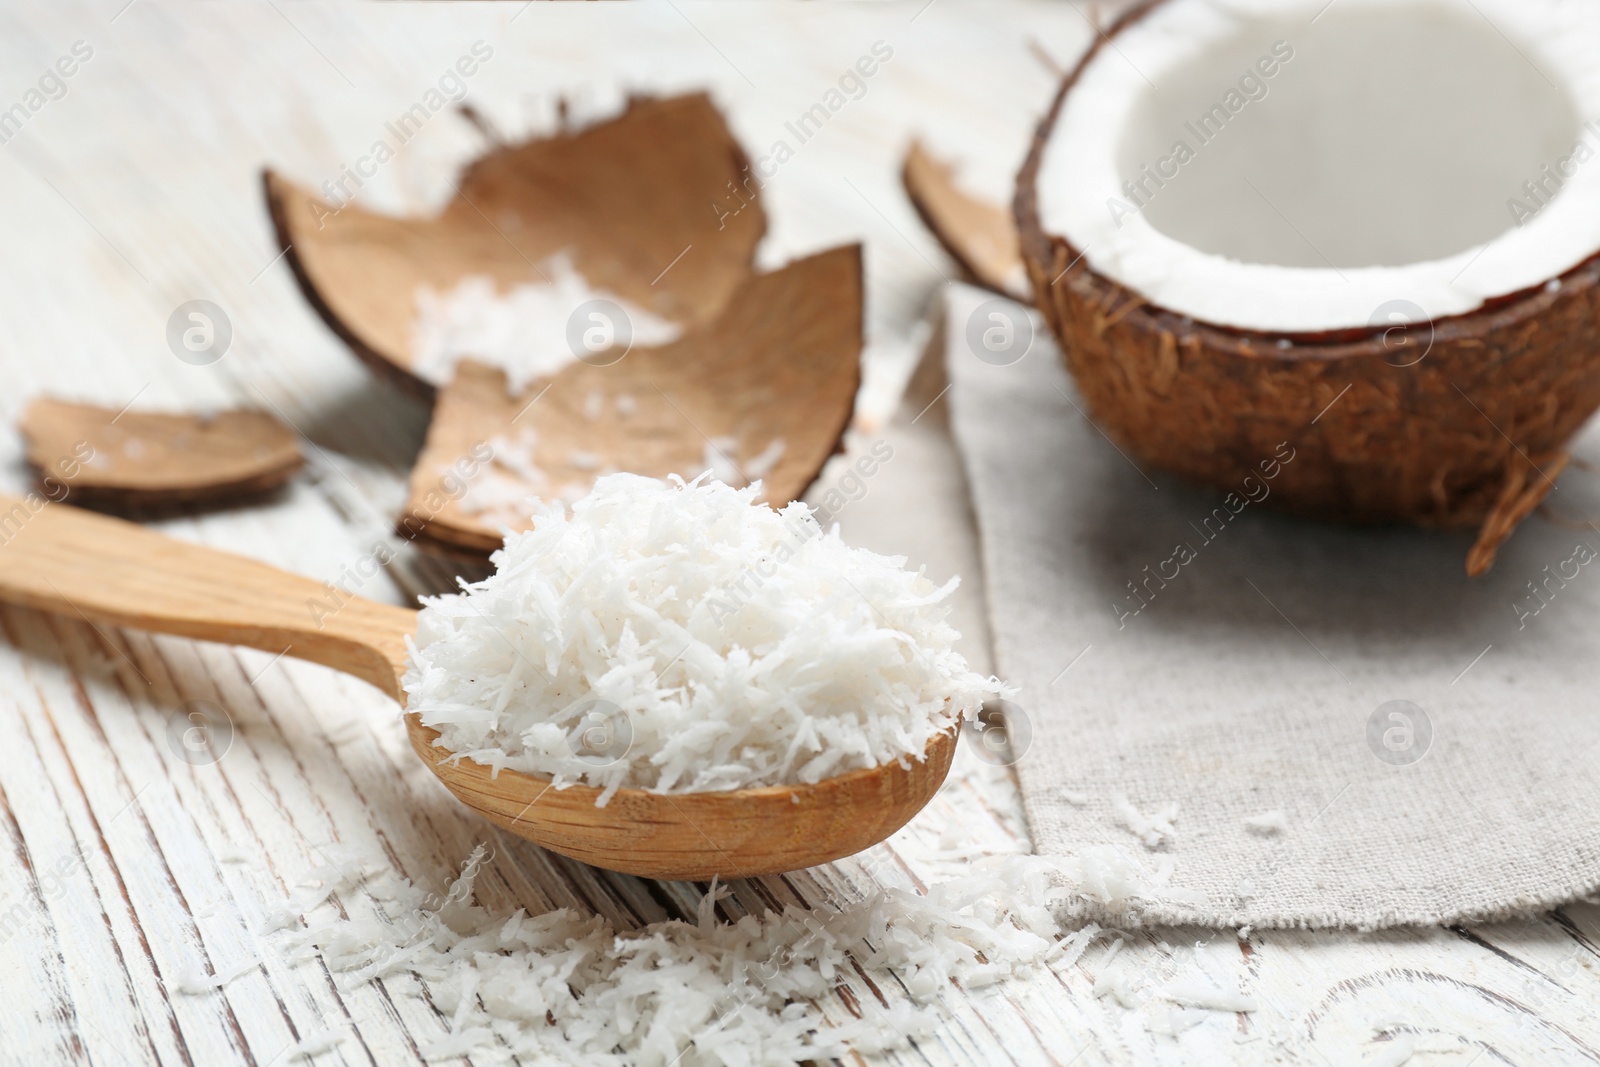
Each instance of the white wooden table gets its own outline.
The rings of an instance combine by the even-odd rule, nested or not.
[[[712,86],[757,156],[879,39],[894,49],[880,73],[770,182],[767,263],[862,235],[868,241],[871,353],[863,426],[894,441],[897,456],[840,518],[850,539],[915,557],[937,543],[933,572],[967,574],[959,610],[970,657],[987,660],[970,526],[939,417],[889,419],[930,296],[950,268],[899,195],[895,164],[911,130],[964,161],[972,187],[1001,198],[1053,80],[1028,42],[1065,61],[1091,37],[1085,17],[1069,3],[926,0],[874,4],[346,5],[39,1],[0,9],[0,110],[23,101],[26,119],[0,145],[5,251],[0,282],[0,412],[9,423],[39,391],[119,406],[186,408],[245,403],[278,412],[305,435],[311,466],[277,502],[164,524],[172,535],[220,545],[395,603],[450,587],[455,568],[398,545],[396,561],[363,585],[344,570],[390,536],[427,412],[366,374],[307,308],[274,250],[256,186],[264,162],[316,186],[357,157],[476,40],[495,51],[470,82],[470,101],[511,133],[547,127],[559,92],[602,108],[626,89]],[[408,1063],[445,1025],[411,980],[340,991],[315,963],[290,968],[257,943],[262,918],[336,843],[378,855],[419,884],[441,885],[478,840],[496,845],[496,903],[569,904],[629,925],[690,913],[694,887],[605,875],[504,837],[464,812],[410,755],[392,705],[361,683],[297,662],[5,609],[0,661],[0,1063],[280,1064],[301,1037],[337,1024],[353,1035],[318,1063]],[[1100,941],[1074,966],[978,994],[947,992],[948,1026],[883,1063],[1158,1064],[1395,1062],[1409,1034],[1418,1064],[1600,1063],[1599,909],[1580,903],[1536,919],[1479,928],[1352,933],[1162,931],[1133,934],[1119,964],[1134,976],[1133,1008],[1091,993],[1108,948]],[[852,861],[743,888],[738,899],[819,902],[868,884],[938,876],[940,835],[1003,851],[1027,840],[1008,778],[968,762],[956,782],[891,845]],[[369,203],[398,211],[439,202],[454,166],[480,148],[468,125],[442,112],[360,191]],[[1210,1013],[1176,1039],[1153,1032],[1164,1011],[1148,990],[1195,967],[1248,991],[1262,1004],[1255,1014]],[[228,354],[205,368],[175,360],[163,338],[171,310],[195,297],[222,305],[235,328]],[[222,760],[190,764],[179,739],[195,700],[221,710],[233,739]],[[180,994],[186,975],[226,972],[259,957],[266,961],[212,994]],[[35,99],[26,94],[80,40],[93,54]],[[17,441],[3,434],[5,489],[25,483]]]

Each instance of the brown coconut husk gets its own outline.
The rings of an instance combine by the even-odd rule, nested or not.
[[[227,410],[210,415],[125,411],[40,397],[31,403],[18,424],[25,441],[27,459],[40,491],[49,497],[107,511],[141,514],[201,509],[261,496],[282,486],[304,464],[295,432],[267,414],[249,410]]]
[[[268,170],[262,174],[266,201],[281,246],[306,298],[332,328],[366,364],[412,393],[431,399],[435,387],[414,374],[410,335],[419,284],[447,290],[467,275],[490,275],[500,287],[539,281],[538,264],[565,250],[589,283],[687,327],[711,318],[749,273],[767,222],[742,149],[708,96],[701,93],[667,98],[633,98],[619,117],[554,136],[494,148],[466,168],[442,212],[422,219],[379,215],[349,203],[340,210],[323,197]]]
[[[500,370],[464,361],[451,384],[440,391],[426,443],[412,473],[409,501],[397,531],[409,540],[460,555],[481,557],[502,545],[501,523],[470,510],[471,486],[497,462],[484,457],[531,430],[533,459],[548,481],[527,491],[571,501],[608,468],[659,477],[675,473],[691,478],[704,470],[708,439],[734,438],[736,447],[723,450],[737,468],[781,437],[785,450],[764,479],[764,499],[779,506],[803,495],[830,456],[840,450],[860,382],[863,294],[860,245],[828,250],[745,281],[727,302],[722,314],[665,346],[633,349],[609,366],[575,362],[519,395],[510,395]],[[593,419],[584,411],[594,393],[604,398],[601,413]],[[620,395],[631,397],[631,414],[617,410]],[[515,530],[532,524],[519,514],[508,523]],[[582,465],[573,462],[575,449],[584,453]]]
[[[902,163],[902,183],[910,201],[926,227],[961,268],[968,281],[1018,300],[1027,301],[1030,294],[1020,285],[1022,264],[1015,223],[1005,208],[964,192],[956,183],[954,167],[932,156],[919,141],[913,140]]]
[[[526,516],[476,516],[460,500],[461,485],[486,472],[472,448],[537,425],[535,458],[547,484],[526,486],[527,491],[570,500],[604,471],[699,474],[708,437],[735,436],[739,455],[751,457],[781,436],[787,450],[764,479],[766,500],[780,505],[802,494],[838,445],[851,414],[860,376],[862,281],[858,248],[836,249],[757,278],[752,264],[767,222],[746,155],[706,94],[634,99],[617,119],[507,147],[480,115],[466,115],[495,146],[460,177],[457,194],[435,218],[389,218],[348,205],[342,209],[268,171],[263,177],[269,211],[306,299],[367,364],[436,404],[427,440],[413,471],[410,500],[397,525],[403,537],[453,555],[479,558],[501,545],[501,527],[524,528]],[[419,284],[446,290],[467,275],[490,275],[501,288],[540,280],[536,265],[563,251],[588,282],[684,327],[680,341],[653,349],[635,349],[614,363],[608,353],[576,363],[514,397],[500,371],[463,360],[452,382],[438,389],[415,374],[409,336]],[[598,421],[583,414],[590,394],[630,396],[638,408],[625,419],[612,408]]]
[[[1024,259],[1037,301],[1100,428],[1141,461],[1220,489],[1233,490],[1285,441],[1296,451],[1274,480],[1271,502],[1300,514],[1351,522],[1405,522],[1427,526],[1480,528],[1466,566],[1474,577],[1487,571],[1499,546],[1553,488],[1571,437],[1600,405],[1600,255],[1585,261],[1545,285],[1498,299],[1478,310],[1402,331],[1377,329],[1277,335],[1198,322],[1153,305],[1093,270],[1070,241],[1045,232],[1039,219],[1037,185],[1044,149],[1064,101],[1088,63],[1123,30],[1165,0],[1153,0],[1128,12],[1092,46],[1065,82],[1038,130],[1018,180],[1014,209]]]

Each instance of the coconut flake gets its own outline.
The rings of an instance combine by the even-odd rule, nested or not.
[[[1271,836],[1287,832],[1288,828],[1288,821],[1284,811],[1277,809],[1273,809],[1255,816],[1247,817],[1243,822],[1247,831],[1260,836]]]
[[[727,436],[718,436],[705,439],[702,458],[702,469],[708,472],[712,479],[731,485],[744,485],[746,480],[736,460],[738,443],[735,438]]]
[[[1164,999],[1186,1006],[1217,1011],[1238,1012],[1252,1012],[1258,1009],[1254,999],[1242,994],[1225,991],[1199,979],[1189,979],[1174,982],[1160,990],[1157,995]]]
[[[604,289],[593,288],[575,267],[569,253],[556,254],[539,266],[547,281],[519,284],[504,293],[498,292],[494,278],[469,274],[444,293],[424,284],[415,292],[416,316],[411,325],[412,371],[437,386],[449,382],[457,360],[467,357],[503,370],[511,393],[520,395],[532,380],[552,376],[580,355],[569,337],[569,329],[610,331],[619,343],[630,337],[632,344],[659,345],[678,339],[681,327]],[[610,321],[604,316],[573,321],[583,304],[604,300],[621,310],[627,324]]]
[[[1112,798],[1113,809],[1120,823],[1142,841],[1146,848],[1154,849],[1175,838],[1174,822],[1179,810],[1176,802],[1170,802],[1148,815],[1143,814],[1133,806],[1125,794],[1117,793]]]
[[[945,621],[954,581],[939,587],[903,560],[848,547],[835,531],[824,533],[802,502],[777,511],[756,504],[760,485],[737,489],[704,478],[688,483],[617,474],[604,477],[570,510],[541,504],[532,530],[511,534],[492,558],[497,573],[452,595],[424,599],[405,681],[409,709],[441,734],[439,746],[483,764],[551,777],[557,788],[580,782],[611,792],[624,786],[662,792],[696,792],[817,781],[849,771],[922,755],[932,739],[1005,686],[971,671],[952,645],[959,636]],[[1119,898],[1134,884],[1107,860],[1103,891]]]
[[[208,994],[257,969],[263,962],[259,957],[241,963],[226,970],[220,970],[213,974],[205,974],[192,964],[181,971],[176,986],[176,991],[181,994],[193,996]]]
[[[1176,1039],[1188,1030],[1203,1022],[1210,1016],[1205,1010],[1170,1007],[1156,1012],[1147,1025],[1147,1031]]]
[[[765,479],[784,454],[786,446],[785,440],[780,437],[774,439],[760,452],[745,461],[742,466],[744,474],[753,481]]]
[[[344,1028],[327,1028],[309,1034],[290,1049],[286,1055],[288,1060],[293,1061],[311,1058],[334,1049],[349,1036]]]

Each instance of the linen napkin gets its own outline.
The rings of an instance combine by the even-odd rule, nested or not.
[[[1566,519],[1533,516],[1514,536],[1487,577],[1468,580],[1463,563],[1472,533],[1322,524],[1272,511],[1272,465],[1294,463],[1294,440],[1262,458],[1262,476],[1230,497],[1142,467],[1094,426],[1039,318],[988,293],[957,285],[945,297],[950,413],[978,518],[998,673],[1018,687],[1012,751],[1037,851],[1065,855],[1105,844],[1180,892],[1134,906],[1085,904],[1085,916],[1118,922],[1362,928],[1489,919],[1549,908],[1595,891],[1600,872],[1600,535],[1585,517],[1600,515],[1600,493],[1583,457],[1600,458],[1600,444],[1590,432],[1547,505]]]

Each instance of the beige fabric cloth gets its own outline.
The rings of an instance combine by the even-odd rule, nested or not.
[[[1287,517],[1253,502],[1225,520],[1223,496],[1138,467],[1092,426],[1043,326],[1026,357],[1006,367],[975,358],[967,323],[991,295],[956,286],[946,302],[952,421],[978,515],[998,673],[1016,685],[1034,737],[1016,765],[1037,850],[1061,855],[1108,841],[1154,872],[1168,855],[1177,863],[1171,884],[1201,893],[1203,904],[1155,903],[1117,921],[1276,926],[1369,927],[1491,918],[1548,908],[1593,891],[1600,882],[1600,641],[1600,534],[1534,518],[1518,531],[1487,578],[1469,581],[1462,564],[1472,536],[1401,528],[1344,528]],[[1565,515],[1600,515],[1595,473],[1571,469],[1549,501]],[[1176,802],[1175,834],[1152,849],[1123,826],[1117,796],[1146,816]],[[1281,811],[1285,830],[1250,829],[1247,821]],[[1592,434],[1577,454],[1600,455]],[[1173,564],[1179,545],[1194,558]],[[1529,581],[1549,590],[1536,600]]]

